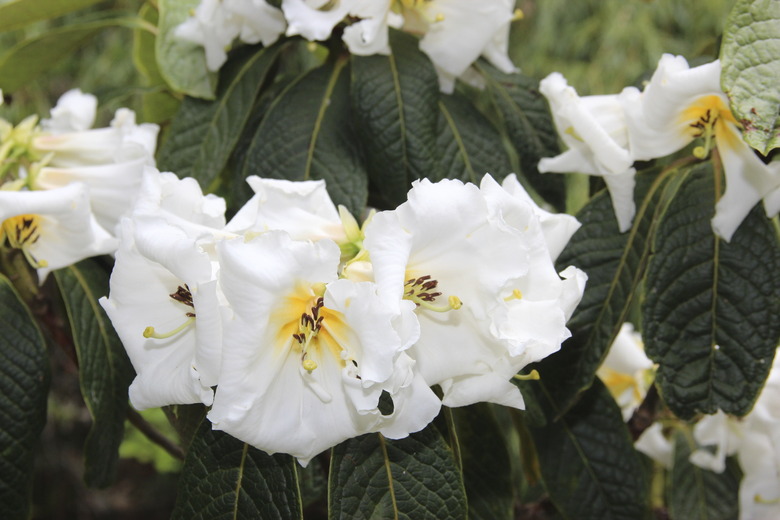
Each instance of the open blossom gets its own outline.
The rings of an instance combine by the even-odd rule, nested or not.
[[[765,165],[742,139],[739,125],[730,110],[728,99],[720,87],[721,66],[719,60],[690,69],[684,57],[665,54],[660,60],[651,80],[640,96],[637,90],[629,94],[632,102],[628,103],[626,116],[629,127],[630,145],[632,153],[637,160],[645,160],[664,156],[681,149],[695,139],[701,139],[702,144],[694,149],[694,156],[704,159],[716,145],[723,163],[726,183],[726,191],[716,205],[716,214],[712,221],[713,231],[728,241],[756,202],[768,198],[780,188],[780,168]],[[769,216],[776,214],[780,204],[766,205]]]
[[[314,455],[345,440],[365,433],[378,431],[394,439],[424,428],[437,414],[441,403],[413,369],[414,363],[403,351],[416,339],[416,330],[395,327],[396,315],[378,297],[373,283],[338,280],[340,250],[332,240],[294,241],[283,231],[270,231],[245,242],[242,238],[218,243],[220,261],[219,285],[231,307],[224,320],[225,336],[221,374],[213,406],[208,416],[214,426],[269,453],[281,452],[295,455],[304,466]],[[385,391],[393,401],[393,410],[380,411],[380,397]],[[412,303],[397,308],[398,313],[411,313]]]
[[[213,399],[212,386],[217,384],[221,359],[220,301],[215,277],[214,242],[224,224],[224,201],[211,195],[204,197],[193,179],[178,180],[173,174],[161,174],[153,170],[145,176],[141,199],[133,217],[122,220],[121,243],[111,277],[109,297],[100,301],[110,318],[126,349],[137,374],[129,390],[131,404],[139,409],[174,404],[203,403],[209,405]]]
[[[583,273],[573,268],[566,271],[563,279],[555,272],[539,220],[530,204],[506,191],[487,175],[480,187],[451,180],[435,183],[425,180],[415,182],[406,202],[395,210],[377,213],[366,228],[364,241],[382,297],[391,305],[415,303],[421,339],[408,351],[428,384],[442,386],[444,405],[459,406],[485,401],[523,408],[522,396],[510,380],[519,370],[559,349],[562,341],[570,335],[564,324],[581,297],[585,278]]]
[[[653,362],[645,355],[641,335],[635,331],[631,323],[627,322],[622,325],[602,364],[598,369],[597,374],[607,387],[621,409],[624,421],[628,421],[644,399],[652,382],[652,375]]]
[[[0,245],[6,242],[13,248],[21,250],[31,265],[36,268],[41,284],[50,271],[64,267],[89,257],[113,252],[116,248],[116,240],[99,226],[91,212],[87,187],[81,183],[73,183],[63,187],[45,191],[14,191],[0,190]]]
[[[632,166],[634,158],[629,150],[629,135],[624,112],[625,94],[580,97],[560,73],[552,73],[540,82],[540,91],[549,101],[554,121],[560,137],[568,149],[556,157],[542,159],[538,166],[540,172],[556,172],[561,173],[576,172],[603,177],[607,186],[621,233],[629,229],[636,210],[633,198],[636,171]]]
[[[227,59],[227,51],[237,36],[244,42],[253,44],[261,42],[266,46],[273,44],[284,31],[286,24],[281,11],[267,3],[266,0],[202,0],[190,18],[176,28],[175,33],[177,37],[204,47],[207,67],[211,71],[217,71]]]
[[[44,157],[42,166],[31,173],[31,188],[35,190],[49,190],[77,182],[84,183],[89,189],[91,208],[99,224],[114,234],[120,218],[129,212],[141,182],[144,168],[153,164],[158,128],[155,124],[136,124],[133,111],[124,108],[118,109],[109,128],[90,129],[94,122],[97,102],[94,96],[73,89],[63,95],[51,112],[51,119],[42,121],[42,132],[33,138],[31,146],[36,153]]]

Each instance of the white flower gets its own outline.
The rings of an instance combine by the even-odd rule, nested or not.
[[[286,34],[290,36],[299,35],[310,41],[322,41],[328,39],[334,27],[346,17],[357,3],[357,0],[340,0],[334,3],[327,0],[282,0],[281,7],[288,24]]]
[[[637,450],[658,462],[666,469],[672,469],[673,463],[674,445],[663,435],[661,423],[655,421],[651,426],[644,430],[634,445]]]
[[[403,437],[426,426],[438,412],[440,403],[421,378],[412,371],[414,363],[402,352],[416,337],[416,330],[395,327],[397,314],[383,305],[372,283],[337,280],[340,250],[331,240],[295,241],[282,231],[269,231],[247,242],[240,239],[218,242],[220,265],[219,284],[231,307],[224,320],[225,339],[221,375],[210,417],[214,428],[222,430],[269,453],[281,452],[296,456],[304,466],[314,455],[345,440],[369,432],[379,431],[392,438]],[[393,400],[394,411],[382,416],[378,402],[384,390]],[[410,313],[412,305],[397,308],[398,313]]]
[[[175,36],[181,39],[204,47],[207,67],[210,71],[217,71],[227,59],[226,50],[230,48],[233,41],[242,31],[242,22],[219,0],[202,0],[195,10],[193,15],[175,29]]]
[[[563,173],[576,172],[603,177],[609,191],[620,231],[624,232],[630,228],[635,211],[633,196],[635,170],[632,166],[634,159],[629,150],[629,136],[624,111],[626,92],[616,95],[579,97],[574,89],[568,85],[561,73],[552,73],[540,82],[540,90],[549,102],[556,127],[561,138],[569,149],[554,158],[541,159],[538,166],[540,172],[554,172]]]
[[[286,24],[282,11],[272,6],[265,0],[223,0],[223,5],[226,10],[234,15],[240,24],[239,39],[246,43],[254,44],[260,42],[265,46],[270,46],[285,32]]]
[[[221,360],[220,296],[217,291],[214,242],[221,230],[213,225],[224,226],[224,202],[211,195],[203,196],[194,178],[179,180],[172,174],[161,174],[151,169],[145,177],[141,198],[132,219],[126,218],[122,221],[121,243],[110,282],[110,296],[101,301],[128,353],[138,375],[130,387],[130,400],[134,407],[141,409],[172,404],[202,403],[210,405],[213,398],[211,387],[217,384]]]
[[[635,331],[631,323],[626,322],[622,326],[597,373],[598,377],[604,382],[621,409],[624,421],[628,421],[637,407],[641,404],[651,384],[653,363],[645,356],[641,335]]]
[[[738,123],[729,109],[728,99],[720,87],[721,66],[719,60],[691,69],[683,57],[665,54],[641,96],[634,92],[631,97],[637,102],[627,104],[627,120],[629,127],[630,150],[637,160],[651,159],[664,156],[681,149],[697,138],[703,139],[703,145],[694,148],[694,155],[703,160],[716,145],[723,162],[727,190],[716,204],[716,214],[712,221],[713,231],[728,241],[753,206],[780,187],[780,169],[767,167],[742,139]]]
[[[92,215],[86,185],[79,183],[73,183],[61,188],[45,191],[10,191],[0,190],[0,245],[6,240],[11,247],[20,249],[33,267],[37,269],[41,284],[49,272],[69,265],[88,257],[111,253],[117,248],[116,240],[100,227]]]
[[[780,517],[780,435],[776,432],[772,435],[757,431],[746,431],[739,452],[739,462],[743,472],[743,477],[739,488],[740,520],[775,520]]]
[[[571,280],[561,280],[554,270],[541,227],[532,207],[504,190],[487,175],[482,190],[473,185],[447,179],[435,184],[427,180],[415,182],[406,202],[393,211],[377,213],[366,228],[364,244],[369,254],[380,293],[391,306],[411,301],[416,304],[421,333],[419,341],[408,351],[429,385],[440,384],[444,394],[443,403],[449,406],[461,406],[486,401],[522,408],[523,400],[517,388],[508,381],[523,367],[555,351],[569,334],[564,324],[582,294],[584,275],[574,270],[564,273]]]
[[[68,92],[62,96],[52,111],[52,119],[43,122],[43,128],[51,130],[34,137],[32,147],[38,154],[46,155],[41,168],[31,174],[31,188],[37,190],[49,190],[80,181],[88,186],[91,206],[98,223],[111,233],[115,233],[120,218],[129,212],[139,188],[145,165],[154,165],[154,154],[159,126],[152,124],[135,124],[135,114],[130,110],[122,108],[117,111],[110,127],[88,130],[94,119],[95,97],[76,90]]]
[[[393,2],[389,1],[363,0],[356,0],[349,14],[360,19],[344,28],[342,39],[346,43],[349,50],[352,54],[363,56],[377,54],[389,55],[391,51],[389,44],[389,27],[400,28],[403,24],[403,17],[391,10]]]
[[[693,435],[698,445],[708,447],[695,450],[689,457],[691,464],[719,473],[724,471],[726,457],[733,455],[737,451],[742,439],[742,428],[739,422],[735,419],[718,410],[715,414],[705,416],[694,426]],[[710,451],[713,447],[715,451]]]

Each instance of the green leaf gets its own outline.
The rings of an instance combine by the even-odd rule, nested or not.
[[[715,199],[714,180],[711,163],[705,163],[685,173],[675,196],[666,209],[658,228],[653,256],[648,266],[646,299],[643,308],[645,352],[660,365],[655,380],[667,405],[680,417],[689,418],[698,413],[714,413],[719,409],[732,414],[743,415],[749,411],[770,370],[780,334],[780,246],[770,223],[758,207],[748,216],[728,243],[716,238],[711,227]]]
[[[155,53],[156,37],[154,33],[143,30],[135,30],[133,33],[133,41],[132,54],[133,64],[149,85],[156,85],[164,83],[164,79],[161,74],[158,67]],[[139,10],[138,16],[142,19],[156,27],[159,21],[158,11],[148,3],[144,3]]]
[[[21,300],[8,279],[0,274],[0,378],[0,409],[2,420],[0,424],[0,500],[4,517],[10,520],[28,518],[32,482],[33,456],[37,446],[39,436],[46,422],[46,411],[49,376],[49,362],[44,339],[30,312]]]
[[[73,11],[98,3],[101,0],[6,0],[0,3],[0,32],[18,29],[39,20],[52,19]]]
[[[85,480],[89,486],[105,487],[114,480],[117,468],[118,452],[123,436],[127,405],[128,387],[134,376],[134,372],[123,346],[106,314],[97,300],[108,293],[108,275],[95,260],[86,260],[54,272],[70,323],[74,343],[79,363],[79,379],[82,395],[94,422],[85,443]]]
[[[214,99],[217,78],[217,74],[207,70],[204,49],[199,45],[179,39],[174,34],[176,28],[188,18],[191,10],[198,6],[200,0],[158,0],[159,14],[158,34],[156,40],[156,55],[160,73],[171,88],[179,92],[195,97],[206,99]]]
[[[257,519],[276,518],[284,519],[303,518],[295,462],[292,456],[279,454],[271,456],[222,432],[212,430],[210,421],[204,419],[189,448],[180,477],[176,503],[172,516],[173,520]]]
[[[367,176],[358,144],[352,127],[349,103],[349,72],[344,59],[332,64],[327,64],[304,74],[288,85],[268,107],[249,145],[240,177],[235,181],[243,186],[243,197],[248,198],[252,191],[243,181],[248,175],[297,181],[325,179],[329,193],[335,204],[343,204],[355,215],[360,215],[365,206],[367,195]]]
[[[721,50],[722,73],[721,78],[722,87],[730,99],[732,111],[743,127],[745,141],[764,155],[768,155],[771,150],[780,147],[780,91],[777,80],[780,76],[780,4],[775,0],[738,0],[730,14],[725,28]]]
[[[437,143],[440,156],[437,162],[441,165],[440,176],[428,175],[434,182],[444,178],[458,179],[479,185],[480,181],[485,174],[489,173],[499,181],[512,171],[512,166],[499,133],[474,105],[462,95],[456,93],[450,96],[442,95],[439,104],[439,118]]]
[[[634,193],[637,210],[633,228],[624,234],[619,232],[609,194],[605,190],[592,199],[576,216],[582,225],[557,260],[557,270],[562,270],[572,264],[588,273],[588,280],[582,300],[568,324],[573,336],[564,342],[560,351],[542,361],[537,368],[545,380],[553,380],[558,383],[550,389],[562,410],[568,409],[575,401],[579,393],[589,387],[610,346],[627,317],[633,295],[641,281],[650,251],[650,239],[659,207],[658,198],[665,180],[659,177],[656,169],[637,176],[637,186]]]
[[[674,457],[673,466],[668,475],[666,494],[669,508],[670,518],[692,520],[734,520],[739,517],[738,504],[738,493],[741,474],[737,461],[733,457],[727,458],[725,471],[720,474],[695,466],[689,462],[689,456],[697,445],[689,432],[678,431],[674,438]]]
[[[433,424],[427,428],[404,439],[391,441],[378,434],[370,434],[351,439],[335,447],[332,453],[329,487],[329,519],[365,518],[378,520],[391,518],[416,520],[429,519],[464,519],[467,515],[466,499],[461,475],[451,451]]]
[[[561,412],[547,390],[556,382],[543,383],[544,379],[536,383],[530,383],[547,414],[547,423],[541,427],[529,427],[536,449],[545,486],[552,501],[566,519],[638,520],[646,517],[648,510],[647,487],[643,465],[635,449],[619,409],[606,387],[598,380],[584,393],[579,401],[556,422],[552,419]]]
[[[565,176],[557,174],[540,174],[536,166],[541,158],[558,155],[558,138],[546,100],[538,90],[538,81],[518,73],[506,74],[483,61],[478,61],[477,68],[486,79],[488,92],[490,93],[497,112],[519,157],[522,174],[541,196],[548,202],[560,210],[565,209]]]
[[[8,92],[12,92],[24,86],[35,79],[41,74],[48,71],[90,40],[95,35],[100,31],[109,27],[118,26],[133,28],[146,28],[145,22],[139,18],[129,17],[122,17],[88,21],[51,29],[37,36],[21,41],[0,56],[0,88]]]
[[[485,402],[471,406],[452,409],[455,422],[463,466],[463,473],[468,502],[469,518],[473,520],[489,520],[512,519],[514,502],[510,457],[503,434],[490,405]]]
[[[428,57],[420,51],[416,37],[396,31],[391,31],[392,55],[352,56],[351,98],[356,123],[366,154],[367,169],[372,187],[372,205],[381,209],[393,209],[405,201],[413,180],[425,177],[442,178],[435,156],[437,116],[436,105],[439,95],[437,74]]]
[[[181,177],[194,177],[205,191],[223,169],[249,117],[253,104],[282,46],[275,46],[267,49],[251,48],[253,52],[242,59],[231,59],[222,70],[216,100],[210,101],[186,97],[172,123],[168,138],[158,152],[158,165],[161,170],[172,171]]]

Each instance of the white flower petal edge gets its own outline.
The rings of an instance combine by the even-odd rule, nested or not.
[[[139,410],[172,404],[213,403],[212,385],[216,384],[221,354],[221,331],[215,281],[212,280],[212,266],[208,255],[181,229],[168,225],[162,219],[123,219],[122,241],[111,277],[109,297],[100,300],[124,345],[137,374],[129,389],[130,402]]]
[[[347,16],[356,4],[356,0],[342,0],[330,6],[328,0],[283,0],[281,7],[288,24],[286,34],[289,36],[300,35],[308,40],[322,41],[327,39],[335,26]]]
[[[671,469],[673,465],[673,459],[674,445],[663,435],[662,426],[659,422],[655,422],[651,426],[644,430],[634,445],[637,450],[658,462],[666,469]]]
[[[42,120],[41,125],[45,131],[55,134],[84,131],[92,127],[95,119],[97,108],[97,98],[93,95],[84,93],[79,89],[73,89],[64,93],[50,112],[51,118]]]
[[[279,36],[285,32],[286,22],[282,11],[272,6],[265,0],[223,0],[224,8],[238,18],[241,27],[239,37],[241,41],[252,44],[260,42],[265,46],[271,45],[278,40]]]
[[[73,183],[61,188],[44,191],[0,191],[0,242],[7,238],[12,246],[22,249],[37,269],[39,282],[43,282],[50,271],[64,267],[88,257],[112,253],[117,249],[117,241],[97,223],[91,211],[87,187],[81,183]]]
[[[377,213],[367,227],[364,244],[370,256],[380,294],[391,307],[409,300],[418,304],[417,315],[420,325],[420,340],[408,351],[429,385],[440,384],[444,392],[443,403],[449,406],[462,406],[481,401],[487,401],[523,408],[522,396],[509,380],[523,367],[557,349],[568,334],[565,325],[567,314],[581,295],[584,278],[570,271],[575,284],[573,292],[563,288],[566,283],[555,272],[537,219],[530,205],[503,211],[512,217],[500,222],[496,220],[496,192],[489,197],[473,185],[447,179],[435,184],[423,179],[414,183],[407,202],[392,211]],[[523,232],[508,223],[518,222],[522,212],[534,233],[524,238]],[[503,194],[505,205],[523,204],[491,180],[495,191]],[[577,298],[567,298],[564,294],[578,293]],[[535,322],[528,328],[528,320]],[[532,238],[532,244],[523,239]]]
[[[653,368],[653,362],[645,356],[641,335],[635,331],[632,323],[626,322],[622,326],[610,348],[606,357],[597,371],[597,375],[605,384],[620,407],[624,421],[628,421],[644,399],[652,381],[652,376],[648,376],[648,372]]]
[[[323,180],[297,182],[248,176],[247,181],[255,194],[236,214],[227,225],[226,230],[238,234],[261,233],[271,230],[284,230],[295,240],[306,239],[316,240],[328,238],[340,243],[346,240],[345,231],[338,212],[328,194]]]
[[[333,241],[294,241],[283,231],[270,231],[248,242],[237,239],[218,243],[221,268],[218,282],[232,308],[224,320],[225,339],[222,371],[213,407],[208,416],[215,429],[222,430],[269,453],[281,452],[294,455],[303,466],[318,453],[345,440],[367,432],[383,431],[397,438],[427,426],[438,411],[440,404],[427,386],[411,372],[413,363],[400,351],[416,338],[401,337],[392,323],[394,314],[388,310],[377,295],[373,284],[336,280],[340,251]],[[379,398],[384,390],[396,401],[393,414],[384,417],[379,409]]]
[[[603,177],[608,188],[621,233],[629,229],[636,211],[633,196],[635,169],[631,167],[634,160],[629,150],[629,138],[624,111],[626,92],[616,95],[579,97],[561,74],[556,72],[549,75],[540,82],[540,90],[549,102],[558,134],[569,149],[554,158],[544,158],[538,164],[539,172],[555,172],[562,173],[577,172]]]
[[[216,71],[223,65],[227,58],[226,49],[229,49],[233,41],[240,33],[242,29],[240,20],[233,16],[220,0],[201,0],[200,4],[196,7],[194,15],[185,21],[175,29],[175,36],[181,39],[204,47],[207,67],[209,71]]]

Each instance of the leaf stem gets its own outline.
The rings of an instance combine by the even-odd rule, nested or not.
[[[176,444],[156,429],[148,422],[136,411],[129,407],[126,414],[128,421],[151,441],[161,447],[173,457],[180,460],[184,460],[184,452],[181,447]]]

